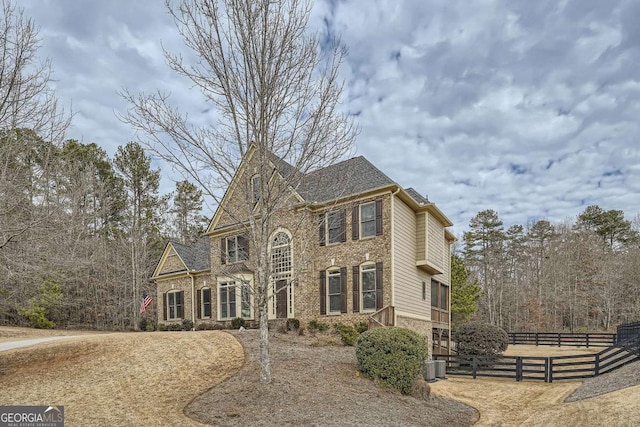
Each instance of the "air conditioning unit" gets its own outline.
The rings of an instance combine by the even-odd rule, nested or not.
[[[424,380],[428,382],[432,382],[436,381],[436,366],[435,361],[431,360],[427,361],[426,360],[426,364],[423,370],[423,376]]]
[[[435,371],[435,377],[439,379],[445,379],[446,377],[446,362],[443,360],[434,360],[433,363],[434,363]]]

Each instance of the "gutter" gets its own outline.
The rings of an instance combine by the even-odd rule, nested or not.
[[[394,200],[396,195],[400,192],[401,188],[399,186],[395,191],[391,193],[391,258],[391,306],[395,307],[395,276],[394,272],[395,262],[395,247],[394,243],[395,239],[395,215],[394,217],[395,205]],[[396,325],[397,323],[397,310],[394,309],[394,315],[393,324]]]
[[[188,277],[192,278],[191,279],[192,290],[191,299],[191,318],[193,326],[191,330],[195,330],[195,302],[196,298],[195,287],[195,275],[196,271],[194,270],[190,270],[192,271],[187,272]]]

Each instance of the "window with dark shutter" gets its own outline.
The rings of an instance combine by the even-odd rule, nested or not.
[[[167,321],[167,310],[168,306],[167,301],[167,294],[165,293],[162,294],[163,306],[163,320]]]
[[[226,250],[227,252],[226,243],[226,238],[222,238],[220,242],[221,243],[220,247],[220,251],[221,263],[222,265],[226,264]]]
[[[383,234],[383,224],[382,201],[383,200],[379,199],[375,201],[376,221],[376,235],[379,236]]]
[[[360,221],[359,225],[360,231],[360,238],[372,237],[376,235],[376,221],[375,202],[360,205]]]
[[[352,228],[352,240],[356,242],[359,238],[359,211],[360,207],[355,205],[352,209],[352,222],[351,220]]]
[[[340,270],[340,276],[341,292],[340,297],[341,309],[341,313],[347,313],[347,268],[343,266]]]
[[[353,284],[352,294],[353,304],[353,313],[359,312],[360,306],[360,291],[359,286],[360,266],[353,266],[352,270]]]
[[[178,315],[177,316],[179,319],[184,318],[184,291],[179,291],[176,296],[178,297],[179,303],[176,311]]]
[[[197,290],[197,297],[196,301],[197,313],[197,318],[200,319],[202,318],[202,312],[201,308],[202,302],[202,290],[198,289],[200,290]]]
[[[326,274],[324,270],[323,270],[319,272],[319,285],[320,307],[320,314],[325,316],[326,312]]]
[[[383,263],[379,261],[376,265],[376,309],[383,309]]]
[[[359,271],[362,281],[362,307],[363,311],[372,311],[376,309],[377,305],[377,293],[376,288],[377,284],[376,273],[376,265],[371,264],[362,266]]]
[[[205,288],[203,289],[202,290],[202,310],[203,310],[202,314],[204,318],[211,318],[212,315],[211,310],[211,289],[209,288]]]
[[[347,241],[346,232],[346,209],[342,209],[339,214],[340,228],[340,242],[345,242]]]
[[[248,260],[249,258],[249,240],[244,236],[238,236],[237,239],[238,252],[237,256],[237,260],[239,261]]]
[[[325,214],[320,214],[319,217],[319,242],[320,246],[325,246],[326,244],[325,231],[326,224],[325,223]]]

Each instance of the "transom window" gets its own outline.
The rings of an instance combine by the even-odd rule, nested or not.
[[[290,275],[292,266],[291,255],[291,240],[287,233],[280,232],[277,233],[272,242],[271,256],[272,266],[272,274],[278,278]]]
[[[340,270],[333,270],[328,272],[327,277],[327,287],[329,307],[329,313],[341,313],[341,277]]]
[[[377,306],[376,301],[376,265],[368,265],[362,267],[361,271],[362,293],[362,310],[375,310]]]
[[[362,238],[371,237],[376,235],[376,223],[375,206],[375,202],[371,202],[366,204],[360,205],[360,237]]]
[[[167,294],[167,311],[168,309],[167,318],[168,320],[172,320],[179,319],[183,317],[183,304],[182,297],[183,293],[179,291],[173,291],[168,293]]]

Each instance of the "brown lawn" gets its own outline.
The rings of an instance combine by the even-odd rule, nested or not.
[[[96,335],[42,344],[29,348],[12,350],[0,353],[0,405],[64,405],[66,426],[144,425],[165,426],[182,426],[201,425],[184,415],[184,409],[192,399],[229,377],[244,364],[244,352],[237,340],[227,333],[216,331],[195,332],[122,333],[103,335]]]

